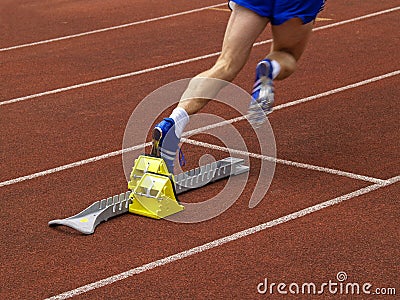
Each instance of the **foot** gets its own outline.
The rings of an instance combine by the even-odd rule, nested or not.
[[[156,125],[153,131],[153,144],[151,152],[151,155],[163,158],[166,163],[169,172],[173,174],[174,168],[174,162],[176,155],[177,150],[179,149],[179,145],[180,139],[176,136],[175,129],[175,121],[171,118],[164,118],[161,122]]]
[[[272,75],[272,67],[270,59],[265,59],[258,63],[256,70],[256,76],[255,83],[253,87],[252,95],[252,99],[249,108],[249,122],[256,124],[262,124],[265,120],[265,116],[272,112],[272,109],[274,101],[274,91]]]

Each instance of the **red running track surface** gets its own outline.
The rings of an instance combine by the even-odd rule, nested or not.
[[[258,293],[257,286],[266,279],[277,284],[337,282],[336,273],[346,272],[348,278],[344,283],[372,283],[372,293],[378,288],[394,288],[399,293],[399,175],[399,42],[398,28],[399,13],[398,1],[330,1],[316,24],[317,28],[295,74],[285,81],[276,83],[278,106],[330,91],[331,95],[321,95],[307,102],[276,110],[269,118],[275,134],[278,162],[270,189],[260,204],[251,210],[247,203],[258,178],[260,158],[250,158],[251,171],[243,193],[229,209],[218,217],[201,223],[183,224],[126,215],[100,225],[93,236],[83,236],[67,228],[52,229],[46,225],[49,220],[74,214],[99,199],[125,191],[126,184],[120,155],[47,172],[41,176],[21,177],[120,150],[125,128],[131,113],[144,97],[162,85],[184,78],[189,78],[213,64],[216,58],[229,14],[223,2],[207,1],[115,1],[7,1],[2,11],[0,124],[1,136],[0,151],[1,165],[0,184],[1,206],[0,217],[2,229],[0,299],[41,299],[59,295],[59,299],[73,296],[78,299],[227,299],[263,299],[272,295]],[[190,168],[194,166],[202,154],[209,153],[219,159],[228,155],[212,145],[221,145],[214,138],[201,134],[191,138],[211,144],[206,147],[190,144],[183,145]],[[21,47],[17,46],[178,13],[218,4],[217,9],[208,9],[97,33]],[[248,63],[234,82],[248,91],[252,84],[255,63],[268,52],[270,44],[254,47]],[[223,182],[181,196],[184,202],[207,200],[225,186]],[[259,153],[257,141],[245,120],[233,123],[245,140],[250,153]],[[237,117],[236,113],[222,110],[220,104],[212,103],[203,111],[211,114],[219,110],[226,119]],[[249,229],[267,223],[267,229],[251,234]],[[350,297],[331,293],[325,288],[323,298]],[[211,57],[184,63],[177,62],[213,53]],[[231,235],[238,239],[224,244],[221,239]],[[376,299],[378,295],[361,294],[355,297]],[[268,29],[258,41],[268,40],[271,35]],[[287,298],[274,287],[273,297]],[[308,299],[313,295],[297,294],[292,297]],[[122,279],[122,275],[130,271],[138,274]],[[156,71],[150,68],[175,63]],[[320,204],[332,204],[332,198],[342,202],[332,206]],[[197,247],[212,242],[203,251]],[[107,83],[99,80],[118,76]]]

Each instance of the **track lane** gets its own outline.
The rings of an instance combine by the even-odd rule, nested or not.
[[[87,82],[88,76],[95,74],[90,66],[93,65],[98,58],[101,61],[96,65],[101,66],[106,62],[105,68],[101,74],[109,72],[114,68],[121,68],[121,65],[131,66],[133,62],[132,57],[139,58],[141,52],[135,54],[132,50],[137,48],[151,50],[161,48],[159,47],[154,48],[154,44],[161,45],[168,45],[169,49],[177,49],[181,48],[182,42],[174,46],[170,39],[166,42],[161,38],[163,35],[161,31],[157,37],[159,40],[151,41],[152,45],[146,44],[146,41],[139,41],[138,45],[131,43],[136,43],[136,39],[132,39],[132,35],[131,31],[122,30],[117,33],[118,39],[124,42],[118,48],[108,49],[104,49],[104,43],[109,44],[114,44],[115,37],[111,35],[107,34],[108,39],[104,40],[99,37],[88,37],[87,45],[78,44],[80,53],[70,53],[70,45],[74,43],[68,41],[61,43],[60,51],[54,50],[57,45],[42,48],[46,52],[38,55],[35,51],[33,57],[28,56],[32,56],[31,52],[26,53],[28,59],[23,55],[14,57],[11,55],[9,64],[5,64],[5,75],[11,67],[14,62],[17,68],[22,69],[26,66],[28,72],[22,77],[23,70],[19,71],[22,78],[32,76],[32,67],[30,67],[31,61],[35,62],[34,69],[36,70],[31,81],[34,82],[39,77],[44,76],[41,81],[37,82],[34,88],[38,88],[43,83],[47,84],[55,80],[53,76],[59,74],[63,77],[58,80],[64,82],[64,87],[66,82],[70,82],[74,76],[80,76],[81,81]],[[197,32],[205,30],[212,33],[214,28],[218,28],[218,26],[209,26],[219,19],[221,32],[220,35],[222,36],[228,14],[222,13],[215,14],[215,11],[209,10],[214,18],[202,17],[202,20],[209,28],[202,24],[197,29],[192,27],[191,17],[188,24],[181,23],[178,27],[187,28],[189,32],[189,37],[184,39],[186,41],[190,40],[192,42],[198,40],[192,37],[197,36]],[[53,59],[54,55],[58,56],[56,62],[52,61],[56,66],[57,72],[41,71],[42,66],[49,66],[44,60],[49,59]],[[147,53],[149,57],[156,58],[165,58],[165,52],[160,55],[156,53]],[[115,56],[123,50],[122,57],[126,59],[115,62]],[[192,49],[204,49],[204,45],[201,44],[197,45],[195,43],[190,45]],[[81,73],[82,67],[92,71],[89,74]],[[83,64],[80,68],[72,66],[74,62],[79,62]],[[217,43],[216,50],[206,53],[213,53],[219,50],[221,44]],[[20,84],[12,89],[14,92],[22,88]],[[126,71],[124,72],[118,72],[126,74],[131,72]],[[104,76],[97,76],[96,80],[103,77]],[[98,54],[92,52],[95,48]],[[77,79],[70,84],[80,81]],[[46,78],[49,74],[53,77]],[[225,16],[222,20],[221,24],[221,16]],[[184,31],[180,35],[184,36]],[[37,94],[42,94],[38,90]],[[42,91],[47,90],[44,87]],[[221,40],[221,36],[220,38],[215,40]],[[19,53],[19,51],[11,53]],[[217,20],[216,16],[220,17]],[[167,30],[171,28],[164,28]],[[264,39],[267,37],[264,35]]]
[[[90,36],[34,47],[1,53],[4,58],[1,67],[1,71],[4,75],[4,84],[10,88],[1,91],[1,99],[10,99],[100,79],[140,70],[181,60],[203,53],[211,53],[219,50],[225,27],[226,21],[229,15],[210,10],[195,13],[202,19],[202,23],[193,23],[193,15],[186,15],[168,20],[168,19]],[[212,33],[216,38],[205,44],[202,39],[194,38],[203,30]]]
[[[206,6],[223,3],[223,1],[208,0],[202,1],[200,6],[198,2],[182,0],[174,1],[174,5],[167,5],[162,1],[154,0],[150,1],[144,0],[131,1],[123,0],[114,1],[106,0],[97,0],[85,3],[78,1],[20,1],[5,1],[2,6],[2,15],[3,37],[1,41],[0,48],[16,46],[26,43],[30,43],[95,30],[112,27],[136,21],[160,17],[164,15],[168,15],[198,8],[202,5]]]
[[[374,294],[375,288],[396,288],[397,293],[400,287],[396,278],[396,271],[393,265],[398,265],[399,249],[398,251],[399,228],[398,219],[400,212],[396,201],[400,188],[398,184],[350,200],[340,204],[229,243],[131,277],[129,278],[75,297],[73,299],[86,299],[101,298],[105,295],[112,295],[119,299],[129,299],[136,295],[146,298],[159,297],[173,299],[205,298],[222,299],[230,298],[237,299],[264,299],[268,297],[286,299],[291,296],[300,299],[309,299],[317,295],[301,294],[301,284],[306,283],[315,283],[319,290],[322,283],[330,281],[340,283],[336,278],[338,272],[345,272],[349,278],[343,283],[372,283],[370,291]],[[270,283],[286,283],[287,295],[279,294],[275,285],[272,293],[259,294],[256,288],[266,277]],[[338,285],[338,291],[333,295],[326,286],[321,296],[325,299],[349,298],[362,299],[376,299],[378,295],[354,295],[341,293]],[[290,283],[297,283],[300,287],[300,294],[290,294],[288,287]],[[389,299],[394,296],[384,296]]]

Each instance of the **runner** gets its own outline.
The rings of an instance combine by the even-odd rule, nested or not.
[[[297,62],[306,48],[317,14],[323,9],[325,0],[235,0],[228,3],[232,11],[226,30],[220,55],[213,67],[195,76],[190,82],[179,103],[170,116],[164,119],[153,129],[153,144],[152,155],[161,156],[165,161],[170,172],[173,173],[174,167],[174,162],[182,133],[189,120],[189,116],[196,113],[206,105],[210,100],[214,98],[223,86],[220,81],[211,79],[219,79],[227,82],[231,82],[236,77],[247,61],[251,50],[255,41],[270,22],[273,40],[270,53],[256,65],[256,77],[252,93],[252,100],[249,106],[249,121],[254,124],[258,124],[264,121],[266,117],[272,110],[274,99],[274,93],[273,80],[282,80],[288,77],[295,71]],[[262,109],[261,117],[259,106]]]

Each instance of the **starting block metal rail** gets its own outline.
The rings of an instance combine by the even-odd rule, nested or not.
[[[180,174],[176,175],[175,179],[176,183],[176,193],[178,194],[194,189],[199,188],[213,182],[226,178],[230,176],[238,175],[249,171],[249,167],[243,165],[244,161],[243,159],[230,157],[208,164],[207,164]]]
[[[202,187],[213,182],[232,176],[241,174],[249,171],[249,167],[244,165],[244,159],[230,157],[193,169],[175,176],[174,181],[172,174],[165,174],[166,167],[162,159],[150,157],[140,156],[135,162],[131,175],[131,180],[128,185],[129,191],[97,201],[81,212],[68,218],[49,221],[49,226],[54,226],[63,225],[74,229],[84,234],[92,234],[100,223],[104,222],[111,218],[130,212],[158,219],[178,212],[184,209],[179,203],[175,196],[185,192]],[[172,186],[173,193],[167,191],[168,187],[168,183]],[[154,187],[161,181],[161,188]]]

